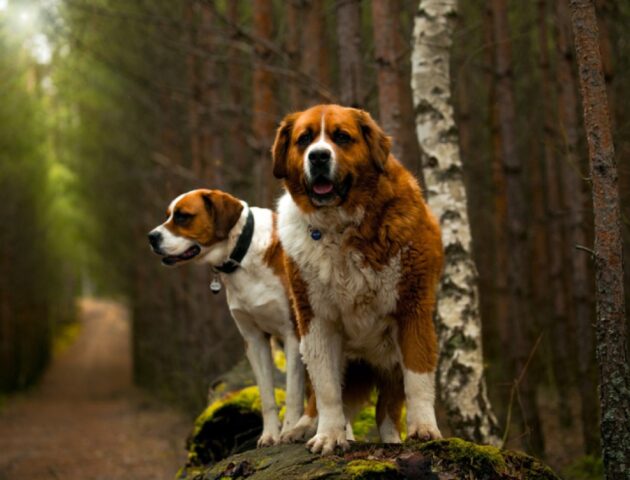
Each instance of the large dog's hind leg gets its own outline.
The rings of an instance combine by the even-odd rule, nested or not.
[[[304,410],[304,390],[305,374],[299,351],[299,341],[295,335],[292,333],[286,336],[285,341],[286,371],[286,407],[281,436],[296,426],[301,417]]]

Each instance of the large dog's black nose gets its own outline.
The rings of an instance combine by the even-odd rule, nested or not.
[[[158,250],[162,239],[162,234],[158,231],[153,231],[148,234],[148,236],[149,242],[152,248]]]
[[[330,162],[331,158],[331,154],[330,150],[326,149],[316,149],[309,152],[308,157],[309,162],[312,167],[323,167],[327,166]]]

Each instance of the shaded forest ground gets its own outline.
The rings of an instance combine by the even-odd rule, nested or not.
[[[81,302],[81,332],[76,342],[54,360],[39,386],[24,394],[10,399],[0,409],[0,480],[20,478],[27,479],[119,479],[171,479],[185,460],[184,442],[191,423],[184,415],[158,404],[147,395],[132,386],[130,336],[128,314],[120,305],[107,301],[85,300]]]

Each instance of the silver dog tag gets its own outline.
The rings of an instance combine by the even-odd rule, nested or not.
[[[212,281],[210,284],[210,290],[211,290],[213,294],[218,294],[221,290],[222,286],[220,281],[219,280],[218,276],[214,276]]]

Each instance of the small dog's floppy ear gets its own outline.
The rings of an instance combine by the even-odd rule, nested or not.
[[[209,190],[203,193],[204,204],[209,216],[213,219],[214,229],[214,235],[217,240],[223,240],[227,238],[231,229],[232,229],[238,220],[244,207],[240,201],[231,195],[218,191]]]
[[[299,114],[299,112],[297,113],[289,114],[283,119],[277,131],[274,143],[271,150],[273,162],[273,174],[276,178],[281,179],[286,178],[288,174],[288,152],[290,145],[293,127],[295,120]]]
[[[384,171],[386,162],[391,150],[391,137],[387,136],[381,128],[373,119],[369,113],[364,110],[355,110],[357,118],[361,131],[369,149],[372,162],[377,170],[382,173]]]

